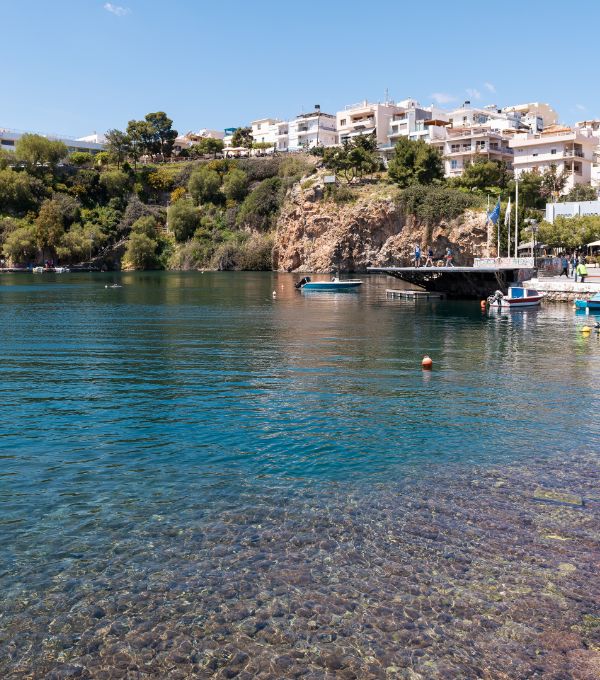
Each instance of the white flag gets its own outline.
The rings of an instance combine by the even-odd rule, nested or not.
[[[510,220],[511,204],[511,200],[509,195],[509,198],[507,206],[505,212],[504,222],[505,226],[509,224]]]

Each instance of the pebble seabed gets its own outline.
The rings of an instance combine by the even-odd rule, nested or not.
[[[90,542],[82,553],[63,560],[46,586],[31,586],[38,564],[21,565],[21,582],[4,591],[0,624],[0,678],[24,678],[128,678],[400,678],[597,680],[600,676],[600,583],[598,458],[584,453],[500,467],[424,465],[398,482],[363,484],[332,482],[290,487],[280,482],[242,494],[235,509],[184,515],[155,515],[140,523],[115,525],[111,546],[93,549]],[[571,493],[550,503],[539,489]]]

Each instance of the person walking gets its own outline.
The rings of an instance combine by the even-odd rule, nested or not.
[[[447,247],[446,251],[445,260],[446,260],[445,265],[447,267],[454,267],[453,260],[453,255],[452,251],[450,247]]]
[[[577,251],[574,251],[572,261],[572,271],[575,283],[576,281],[577,283],[577,269],[579,262]]]
[[[560,276],[565,275],[568,279],[569,277],[569,259],[566,253],[562,254],[561,262],[562,270]]]
[[[425,264],[425,267],[429,266],[432,267],[434,266],[433,259],[433,249],[430,245],[427,248],[427,256]]]
[[[580,279],[580,280],[583,284],[586,278],[588,274],[585,259],[584,257],[581,257],[577,266],[577,274],[579,275]]]
[[[414,256],[415,266],[416,268],[420,267],[421,261],[421,250],[419,245],[415,244]]]

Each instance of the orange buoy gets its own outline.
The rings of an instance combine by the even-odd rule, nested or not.
[[[487,306],[487,302],[486,300],[482,300],[481,299],[480,304],[481,309],[485,309]]]
[[[433,362],[431,358],[427,355],[425,355],[422,360],[422,368],[426,370],[431,370],[432,368]]]

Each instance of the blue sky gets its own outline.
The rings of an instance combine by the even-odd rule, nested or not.
[[[179,131],[236,126],[266,116],[286,118],[311,109],[316,102],[328,113],[363,99],[384,100],[386,87],[392,100],[412,97],[427,105],[436,100],[446,108],[470,98],[472,103],[505,105],[535,101],[548,102],[558,110],[561,122],[572,123],[583,118],[600,117],[599,65],[597,30],[600,20],[600,0],[582,0],[568,4],[560,0],[444,1],[299,0],[295,2],[260,0],[209,2],[202,0],[6,0],[1,0],[3,72],[0,94],[0,127],[78,135],[126,126],[128,120],[156,110],[167,111]]]

